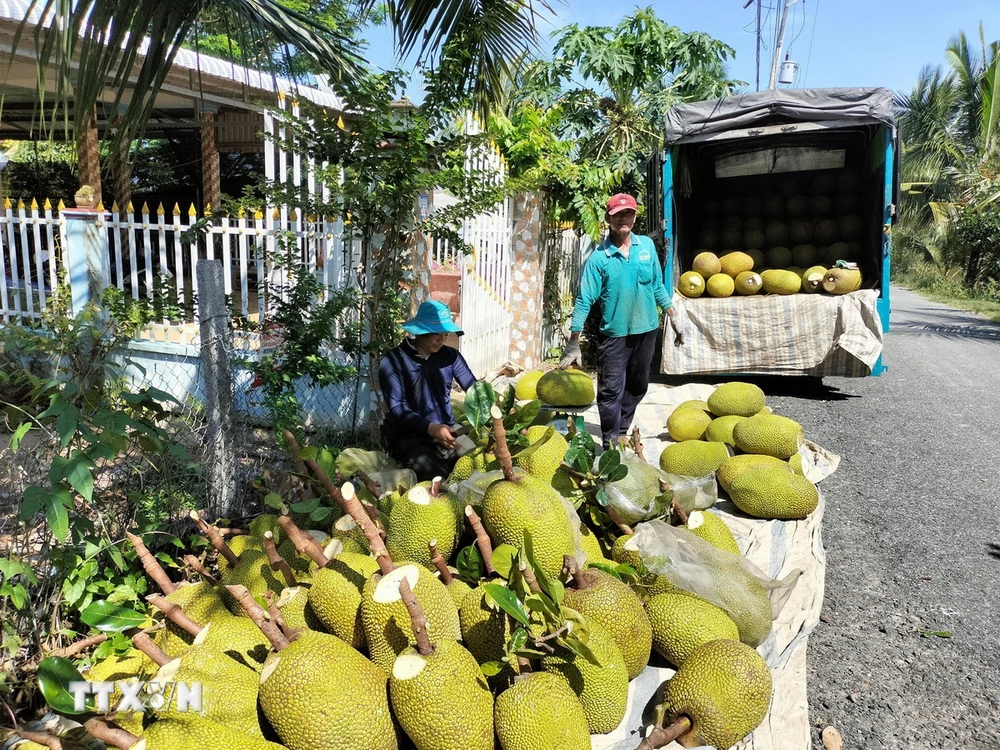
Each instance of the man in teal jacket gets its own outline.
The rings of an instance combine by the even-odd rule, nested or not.
[[[560,363],[563,368],[582,362],[579,337],[593,304],[600,303],[601,321],[597,343],[598,379],[597,399],[604,448],[615,445],[619,437],[627,433],[638,405],[647,392],[659,321],[657,306],[666,311],[675,335],[675,345],[682,345],[683,339],[671,302],[671,297],[663,282],[663,274],[655,246],[650,238],[633,234],[637,205],[633,195],[617,194],[608,199],[605,218],[609,228],[607,237],[591,255],[584,266],[579,294],[576,300],[571,325],[571,337]]]

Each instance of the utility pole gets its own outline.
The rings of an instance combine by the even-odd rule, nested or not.
[[[756,91],[760,92],[760,68],[761,46],[761,14],[762,0],[756,0]]]
[[[785,4],[782,13],[778,35],[773,57],[768,88],[775,89],[777,80],[778,69],[780,64],[787,22],[790,8],[797,0],[785,0]]]

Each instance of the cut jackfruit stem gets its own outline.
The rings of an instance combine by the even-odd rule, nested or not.
[[[213,576],[196,556],[189,554],[183,557],[185,564],[200,575],[208,583],[213,586],[217,584],[218,580]]]
[[[432,564],[434,564],[440,575],[441,580],[445,585],[449,585],[454,579],[452,574],[445,560],[441,555],[437,547],[437,539],[431,539],[428,543]]]
[[[689,732],[692,727],[692,723],[689,717],[682,715],[675,720],[669,727],[657,726],[640,744],[635,750],[654,750],[657,748],[663,747]]]
[[[4,733],[5,738],[12,739],[19,739],[23,740],[27,743],[33,743],[42,746],[61,750],[62,746],[58,738],[46,732],[35,732],[26,730],[21,728],[10,734]],[[18,746],[28,748],[27,744]]]
[[[93,646],[99,645],[108,639],[108,634],[102,633],[86,637],[63,648],[48,653],[47,655],[68,658],[73,657]]]
[[[596,577],[589,575],[581,569],[576,558],[572,555],[564,555],[564,568],[572,578],[576,589],[583,590],[591,587],[596,584]]]
[[[438,497],[440,494],[441,486],[443,479],[441,476],[437,476],[432,479],[432,481],[429,492],[432,497]]]
[[[411,623],[411,629],[415,637],[418,653],[425,657],[434,652],[434,646],[431,642],[427,630],[427,619],[405,576],[399,580],[399,592],[402,600],[407,609]]]
[[[140,741],[139,737],[111,723],[95,717],[85,722],[84,727],[90,735],[111,747],[127,750]]]
[[[133,635],[131,639],[134,647],[146,655],[158,666],[162,666],[172,660],[159,646],[154,643],[147,633],[141,631]]]
[[[218,528],[205,522],[197,511],[191,510],[190,516],[208,538],[210,542],[220,555],[226,559],[230,566],[234,566],[238,563],[238,558],[225,541]]]
[[[147,601],[162,612],[166,618],[188,633],[195,636],[201,632],[202,626],[197,623],[185,614],[181,607],[162,596],[153,594],[147,597]]]
[[[278,652],[291,645],[289,639],[285,636],[274,622],[268,618],[267,614],[253,599],[247,588],[241,585],[229,585],[225,587],[242,607],[247,614]]]
[[[381,493],[381,485],[373,480],[364,470],[358,469],[355,474],[371,495],[376,498],[380,497]]]
[[[482,523],[481,520],[470,504],[465,507],[465,513],[476,536],[476,542],[486,570],[487,574],[492,575],[495,571],[491,562],[493,550],[491,540]]]
[[[171,581],[162,567],[139,537],[126,531],[126,537],[135,549],[146,573],[166,595],[177,589],[177,584]]]
[[[633,428],[631,435],[631,446],[637,457],[645,461],[644,448],[640,436],[639,428],[637,426]]]
[[[688,524],[688,515],[680,505],[676,498],[674,498],[671,503],[671,507],[674,513],[683,526]]]
[[[325,567],[329,564],[329,560],[317,543],[310,535],[297,526],[289,516],[278,516],[278,523],[291,541],[296,550],[309,556],[318,567]]]
[[[279,554],[274,543],[273,534],[271,531],[265,531],[264,536],[263,545],[272,571],[281,573],[286,585],[290,587],[295,586],[297,582],[293,572],[287,561]]]
[[[276,603],[275,595],[273,591],[267,590],[264,595],[268,605],[268,614],[270,618],[278,627],[282,633],[289,641],[293,641],[301,631],[288,625]]]
[[[493,428],[493,433],[496,444],[495,449],[495,456],[501,468],[504,478],[508,481],[516,481],[517,479],[513,471],[512,457],[509,450],[506,439],[506,430],[503,424],[502,415],[498,407],[494,406],[491,409],[491,417]]]
[[[530,591],[534,593],[541,593],[541,589],[534,572],[525,560],[520,560],[519,569]]]
[[[634,530],[627,524],[624,521],[613,506],[609,505],[604,510],[612,521],[625,535],[630,535],[634,533]]]

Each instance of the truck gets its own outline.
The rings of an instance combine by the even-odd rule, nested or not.
[[[674,106],[667,114],[663,150],[652,159],[647,175],[647,226],[661,229],[664,278],[685,331],[683,346],[672,346],[670,328],[665,326],[660,369],[666,375],[747,375],[866,376],[883,374],[882,337],[890,322],[890,256],[898,186],[898,138],[891,92],[883,87],[769,90]],[[844,267],[861,269],[861,288],[848,293],[740,294],[724,297],[685,297],[677,292],[680,275],[692,269],[694,258],[707,250],[721,257],[734,251],[753,251],[755,273],[764,268]]]

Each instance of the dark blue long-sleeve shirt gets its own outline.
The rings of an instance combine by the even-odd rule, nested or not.
[[[450,425],[454,423],[450,395],[453,381],[457,381],[464,390],[470,388],[477,380],[459,350],[445,346],[425,359],[418,356],[412,342],[408,339],[384,355],[379,368],[379,383],[389,411],[388,419],[400,431],[416,436],[426,436],[428,426],[432,423]]]

